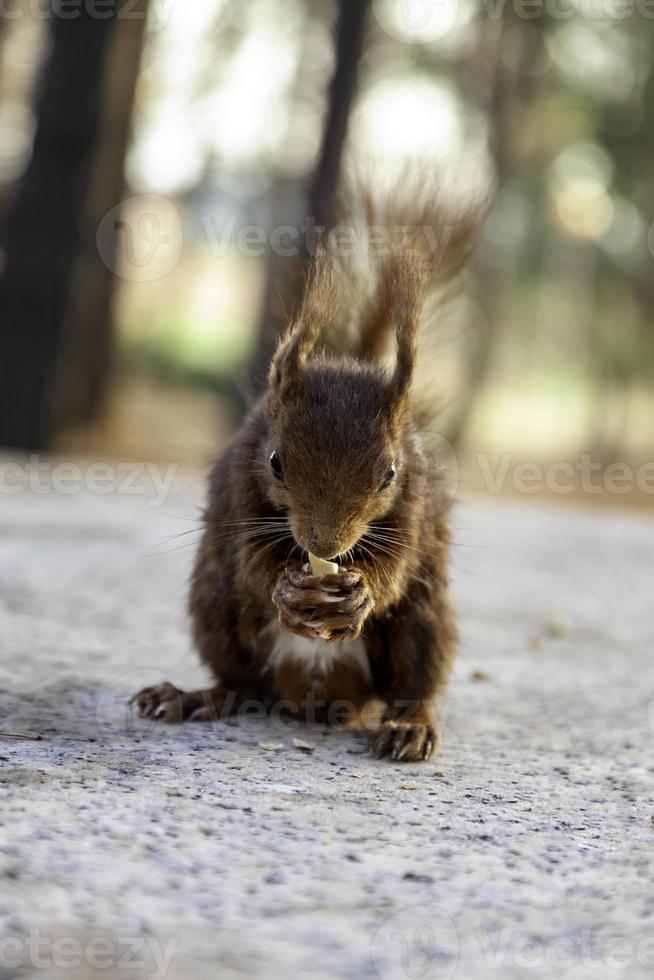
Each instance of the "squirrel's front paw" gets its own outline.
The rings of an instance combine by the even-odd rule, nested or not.
[[[362,573],[357,570],[345,571],[316,578],[306,566],[299,569],[288,569],[280,577],[273,593],[273,599],[279,610],[279,621],[282,628],[308,638],[321,638],[330,643],[358,637],[365,621],[374,606]]]

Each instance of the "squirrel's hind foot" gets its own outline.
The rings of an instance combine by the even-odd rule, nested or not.
[[[438,748],[439,736],[432,725],[412,722],[398,722],[390,720],[383,723],[378,730],[370,736],[370,752],[378,758],[386,757],[394,761],[411,762],[428,760]]]
[[[222,692],[217,700],[217,689],[212,689],[189,692],[182,691],[169,682],[165,682],[159,685],[144,688],[130,699],[130,704],[135,705],[141,718],[155,719],[170,723],[177,723],[187,720],[202,721],[220,718],[218,700],[222,701]]]

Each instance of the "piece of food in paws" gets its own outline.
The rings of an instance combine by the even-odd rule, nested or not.
[[[315,555],[309,552],[309,561],[313,575],[317,577],[321,577],[328,574],[337,574],[339,570],[338,563],[332,562],[322,559]]]

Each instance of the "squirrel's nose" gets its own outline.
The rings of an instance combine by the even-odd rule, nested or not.
[[[321,544],[317,545],[312,545],[310,549],[313,555],[326,561],[334,561],[340,553],[338,543],[334,542],[326,545]]]
[[[321,533],[312,525],[309,530],[308,543],[310,551],[318,557],[328,560],[332,559],[339,553],[340,547],[339,539],[331,535],[327,536]]]

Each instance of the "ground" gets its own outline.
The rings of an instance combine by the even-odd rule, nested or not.
[[[195,534],[163,541],[188,527],[190,476],[159,506],[136,492],[48,491],[48,484],[0,495],[1,730],[42,736],[42,741],[0,739],[0,976],[159,978],[444,978],[650,978],[654,964],[654,701],[652,577],[654,526],[646,517],[538,506],[534,503],[468,502],[457,506],[454,579],[462,630],[461,652],[443,709],[443,747],[428,764],[400,765],[368,757],[363,736],[282,727],[256,718],[244,723],[169,727],[137,720],[127,707],[127,697],[151,679],[168,678],[183,686],[204,679],[189,645],[185,615],[185,583]],[[293,737],[315,747],[303,752]]]

